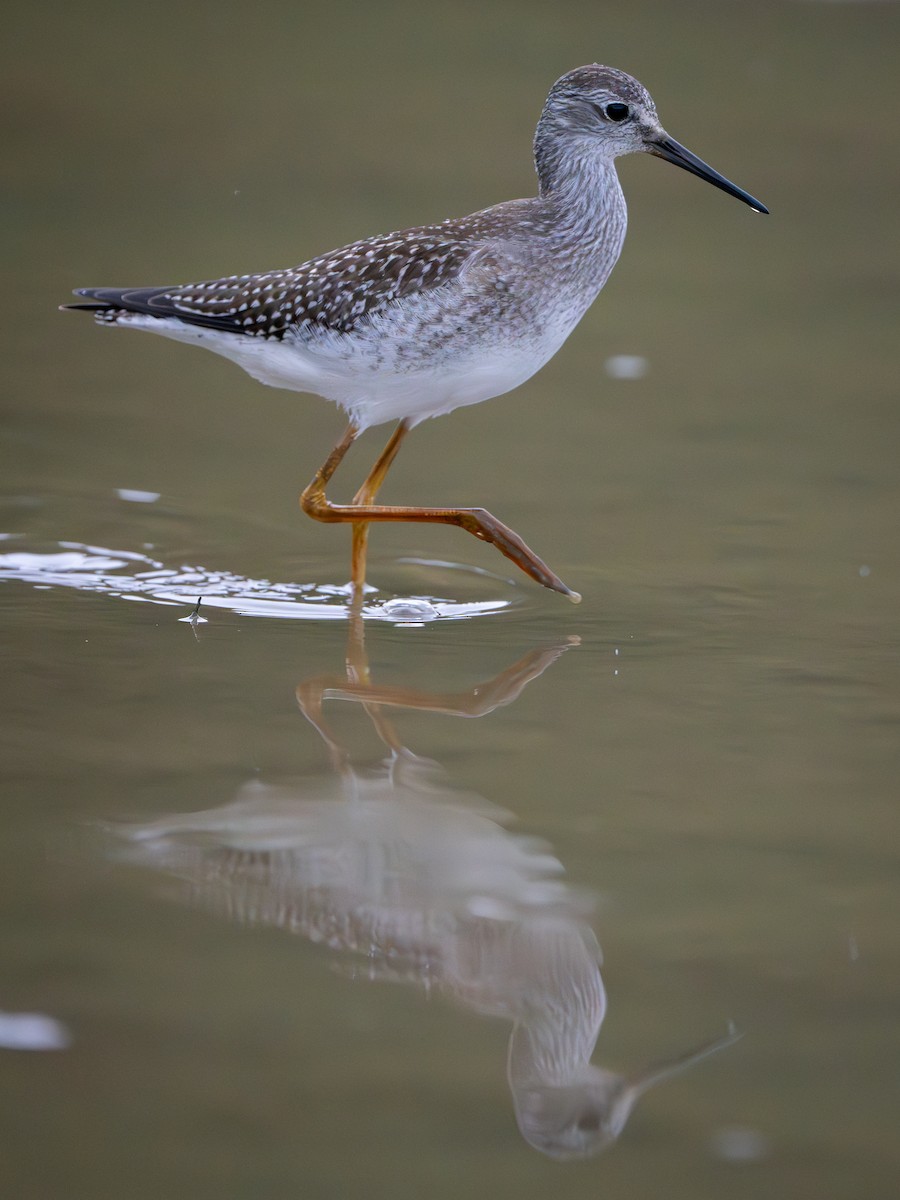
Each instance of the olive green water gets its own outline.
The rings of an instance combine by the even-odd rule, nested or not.
[[[0,565],[3,659],[0,1011],[46,1013],[69,1033],[65,1050],[0,1049],[0,1194],[23,1199],[268,1197],[886,1197],[895,1195],[898,971],[898,746],[897,161],[896,4],[784,3],[583,5],[32,4],[3,22],[5,294]],[[631,70],[651,88],[668,131],[772,208],[767,218],[649,157],[620,164],[631,216],[624,256],[602,298],[553,363],[517,393],[425,425],[408,440],[383,493],[389,502],[483,504],[510,522],[585,599],[579,608],[519,577],[492,551],[454,529],[401,527],[373,532],[365,645],[342,611],[350,538],[302,518],[294,498],[342,428],[325,402],[266,389],[210,354],[56,313],[73,285],[163,283],[290,264],[364,234],[442,218],[532,190],[529,138],[547,87],[565,69],[596,58]],[[636,1100],[609,1083],[718,1039],[729,1043]],[[448,619],[401,621],[380,606],[392,596],[428,596]],[[354,452],[335,489],[349,495],[381,445],[379,430]],[[603,367],[613,354],[647,359],[640,379],[614,379]],[[563,1162],[563,1143],[595,1148],[619,1134],[601,1155]],[[602,996],[595,937],[609,1006],[588,1068]],[[206,624],[180,622],[202,591]]]

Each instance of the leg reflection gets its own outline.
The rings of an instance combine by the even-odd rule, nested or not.
[[[591,1064],[606,1007],[598,944],[589,922],[590,900],[565,882],[562,864],[543,843],[509,832],[510,816],[483,798],[451,786],[434,763],[418,757],[403,744],[389,711],[414,710],[477,718],[513,701],[578,640],[532,650],[492,678],[459,693],[379,685],[371,679],[359,601],[351,621],[343,672],[304,680],[296,688],[297,704],[327,746],[332,769],[325,775],[278,786],[248,783],[233,803],[205,812],[175,815],[118,831],[139,861],[176,875],[185,883],[189,899],[245,923],[277,926],[343,954],[347,971],[357,977],[413,984],[440,992],[467,1009],[511,1021],[507,1071],[517,1122],[526,1141],[547,1155],[560,1158],[593,1155],[617,1137],[638,1097],[650,1086],[734,1040],[722,1038],[672,1062],[625,1077]],[[325,704],[336,699],[360,705],[389,754],[374,768],[359,768],[324,716]]]

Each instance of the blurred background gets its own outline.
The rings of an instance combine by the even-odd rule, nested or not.
[[[6,313],[0,375],[0,597],[3,658],[0,1031],[3,1194],[20,1198],[543,1196],[609,1195],[887,1197],[896,1190],[898,642],[897,233],[899,7],[891,2],[380,3],[36,3],[6,13],[2,43],[2,191]],[[384,488],[386,502],[482,504],[510,523],[585,599],[580,609],[510,573],[504,559],[453,529],[401,526],[373,531],[369,564],[375,599],[424,594],[458,620],[367,622],[366,640],[340,616],[350,537],[302,517],[295,498],[344,426],[333,405],[261,386],[221,358],[56,311],[74,286],[170,284],[295,264],[355,238],[464,213],[535,190],[529,143],[548,88],[562,72],[594,59],[632,72],[650,89],[668,132],[772,209],[766,218],[648,155],[620,162],[630,224],[622,259],[595,307],[551,364],[517,392],[418,428]],[[528,1144],[508,1044],[524,1037],[581,1048],[538,1081],[553,1092],[552,1137],[598,1150],[608,1106],[560,1098],[589,1057],[624,1077],[726,1035],[731,1021],[743,1037],[644,1097],[604,1157],[562,1162]],[[384,441],[379,429],[355,448],[334,489],[350,495]],[[348,656],[380,692],[338,700]],[[208,625],[180,623],[201,591]],[[307,720],[322,700],[326,738]],[[383,759],[415,767],[399,780]],[[59,1023],[23,1026],[23,1012]]]

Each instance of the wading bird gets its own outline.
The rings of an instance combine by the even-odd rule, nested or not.
[[[368,525],[378,521],[435,522],[455,525],[492,544],[536,581],[576,601],[580,599],[515,533],[484,509],[377,505],[375,497],[408,431],[423,420],[506,393],[527,380],[557,352],[603,287],[620,253],[626,229],[626,207],[614,160],[625,153],[647,152],[680,166],[765,214],[768,209],[722,176],[665,133],[649,93],[637,80],[619,70],[595,64],[572,70],[552,85],[533,138],[539,195],[496,205],[471,215],[359,241],[290,268],[171,287],[83,288],[75,292],[89,302],[66,307],[92,310],[100,323],[146,330],[202,346],[231,359],[264,384],[317,394],[338,403],[350,417],[346,431],[301,496],[302,509],[319,521],[352,523],[352,580],[357,591],[364,583]],[[381,455],[349,505],[328,500],[325,489],[352,443],[369,426],[399,421]]]

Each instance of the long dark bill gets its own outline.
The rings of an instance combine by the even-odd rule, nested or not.
[[[768,214],[769,210],[758,200],[732,183],[679,143],[666,135],[666,136],[646,142],[647,150],[651,153],[686,170],[740,200],[759,213]]]

